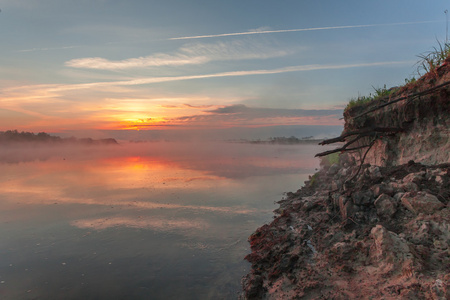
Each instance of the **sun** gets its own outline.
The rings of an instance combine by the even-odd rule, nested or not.
[[[154,128],[167,126],[167,122],[164,118],[160,117],[149,117],[141,118],[137,117],[139,118],[126,118],[120,121],[120,128],[128,130],[137,130]]]

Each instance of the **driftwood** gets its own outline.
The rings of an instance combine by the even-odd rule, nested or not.
[[[354,119],[359,118],[370,113],[380,109],[387,106],[407,99],[411,100],[414,98],[422,96],[433,93],[435,91],[448,85],[450,85],[450,81],[448,81],[429,89],[398,98],[386,103],[384,103],[361,114],[354,117]]]
[[[349,148],[343,147],[327,151],[316,154],[315,157],[320,157],[324,156],[338,152],[351,151],[358,150],[369,146],[367,145],[364,145],[356,147],[352,148]]]
[[[330,139],[325,140],[319,143],[319,145],[323,145],[330,144],[338,142],[342,142],[346,140],[344,139],[350,136],[372,133],[392,133],[403,132],[404,130],[403,128],[395,127],[368,127],[370,128],[365,128],[358,130],[345,133],[338,137]]]
[[[364,137],[372,136],[375,140],[379,138],[380,133],[392,134],[405,131],[403,128],[395,127],[389,127],[385,128],[381,127],[372,127],[346,133],[340,136],[335,138],[322,141],[320,145],[332,144],[333,143],[346,141],[346,138],[357,135],[357,136],[349,141],[340,148],[335,149],[319,153],[314,156],[316,157],[320,157],[328,155],[334,153],[339,152],[352,151],[364,148],[371,146],[372,145],[365,145],[349,148],[348,147],[353,144],[357,141]]]

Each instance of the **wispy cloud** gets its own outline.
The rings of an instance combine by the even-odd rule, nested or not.
[[[291,117],[314,116],[323,116],[337,114],[342,114],[342,109],[326,110],[316,110],[294,109],[288,109],[258,108],[250,107],[241,104],[225,106],[212,110],[204,111],[211,115],[243,115],[257,117],[259,118],[264,117],[275,117],[273,116],[282,117]]]
[[[416,22],[412,22],[392,23],[379,24],[357,25],[340,26],[324,27],[305,28],[297,29],[273,30],[256,30],[243,32],[229,33],[209,35],[205,35],[189,36],[169,38],[169,40],[181,40],[194,39],[213,38],[217,37],[238,36],[248,35],[263,34],[283,33],[296,32],[310,31],[325,30],[348,29],[355,28],[364,28],[371,27],[388,26],[409,25],[429,23],[435,23],[441,21],[420,21]]]
[[[124,60],[114,61],[99,57],[83,58],[71,60],[65,63],[66,66],[76,68],[98,69],[107,70],[114,70],[132,68],[152,67],[161,66],[172,66],[192,64],[203,64],[210,60],[206,57],[192,57],[181,54],[172,55],[162,54],[156,54],[151,56],[127,59]]]
[[[190,108],[199,109],[201,109],[214,107],[217,105],[195,105],[187,104],[183,104],[183,106]]]
[[[193,105],[185,103],[184,103],[180,105],[160,105],[160,107],[171,109],[182,109],[186,108],[193,109],[203,109],[208,108],[217,107],[217,105]]]
[[[232,105],[220,107],[212,110],[206,110],[201,114],[179,117],[167,121],[172,122],[184,122],[192,126],[211,124],[222,126],[229,124],[234,126],[238,125],[243,126],[251,126],[282,125],[320,124],[325,125],[342,125],[339,119],[342,115],[343,109],[306,110],[302,109],[288,109],[272,108],[250,107],[240,104]]]
[[[386,62],[363,63],[349,64],[326,64],[322,65],[318,64],[308,65],[292,66],[283,68],[242,71],[224,72],[211,74],[167,77],[156,77],[136,79],[126,81],[110,82],[96,83],[86,84],[88,88],[91,85],[140,85],[175,81],[201,79],[210,78],[231,77],[278,74],[283,73],[322,70],[332,70],[353,68],[386,66],[407,65],[414,63],[413,61],[388,61]]]
[[[345,64],[319,64],[292,66],[274,69],[267,69],[240,71],[225,72],[209,74],[165,77],[149,77],[118,81],[96,82],[80,84],[52,84],[14,87],[3,91],[6,92],[12,92],[25,89],[30,92],[33,90],[39,91],[45,95],[36,95],[32,97],[44,98],[51,94],[56,92],[94,88],[107,88],[117,86],[130,86],[151,84],[189,80],[214,78],[247,76],[264,75],[277,74],[293,72],[300,72],[322,70],[334,70],[354,68],[373,67],[389,66],[410,65],[416,62],[413,61],[386,61],[382,62],[363,63]]]
[[[74,48],[81,47],[79,46],[62,46],[64,47],[59,47],[41,48],[37,48],[27,49],[19,50],[16,52],[31,52],[42,51],[59,50],[73,49]]]
[[[158,67],[161,66],[174,66],[194,64],[203,64],[211,61],[224,60],[263,59],[284,56],[292,53],[292,51],[276,49],[271,46],[264,44],[246,41],[234,41],[230,42],[222,42],[206,44],[204,43],[191,44],[181,47],[177,52],[170,54],[162,53],[158,53],[144,57],[132,58],[121,60],[110,60],[99,57],[73,59],[65,63],[66,66],[76,68],[98,69],[107,70],[115,70],[133,68]]]

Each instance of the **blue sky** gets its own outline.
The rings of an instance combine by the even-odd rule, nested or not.
[[[2,37],[0,61],[0,130],[14,129],[36,131],[63,132],[136,129],[146,132],[153,131],[225,130],[238,132],[240,128],[271,131],[277,127],[276,134],[292,133],[292,128],[299,128],[298,136],[319,135],[318,131],[308,131],[308,126],[323,126],[324,134],[332,128],[341,128],[342,110],[351,97],[368,94],[376,87],[400,85],[415,72],[417,55],[429,50],[437,44],[436,40],[445,41],[447,1],[252,1],[191,1],[27,0],[1,0],[0,33]]]

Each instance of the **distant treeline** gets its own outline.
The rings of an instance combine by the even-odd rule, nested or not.
[[[21,142],[27,142],[50,143],[72,143],[88,145],[96,145],[119,144],[116,140],[112,138],[102,139],[95,140],[91,138],[83,138],[79,139],[74,137],[66,138],[62,138],[58,136],[53,136],[49,134],[44,132],[40,132],[36,134],[32,132],[20,132],[16,130],[10,130],[6,131],[0,131],[0,142],[1,144]]]
[[[267,140],[260,140],[262,139],[254,140],[240,140],[239,142],[255,144],[279,144],[290,145],[297,144],[314,143],[318,143],[323,140],[319,139],[316,139],[315,140],[313,136],[298,138],[294,136],[290,136],[292,137],[271,137]]]

